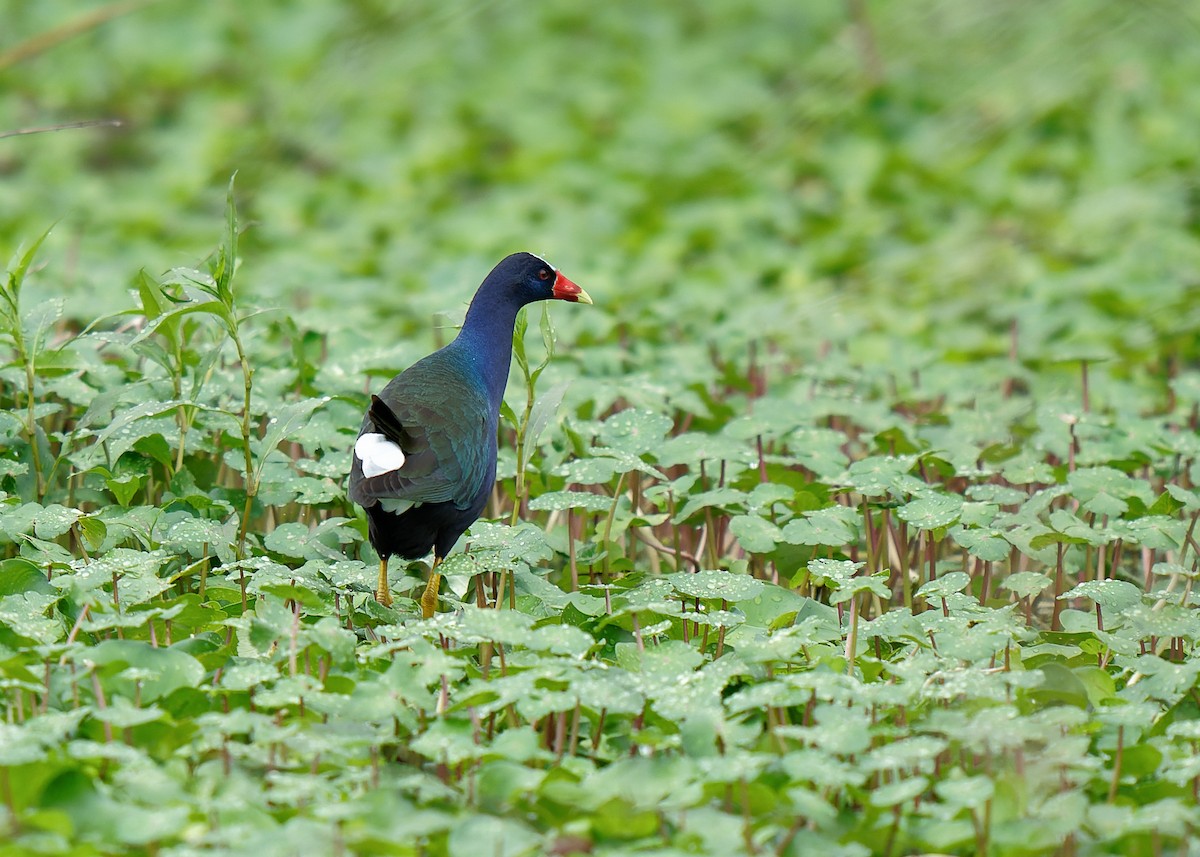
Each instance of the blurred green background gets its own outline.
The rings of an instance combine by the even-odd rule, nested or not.
[[[0,246],[7,255],[57,221],[41,286],[72,296],[71,311],[84,319],[121,305],[132,274],[199,262],[216,243],[226,182],[235,171],[246,234],[241,289],[262,305],[290,305],[312,325],[382,341],[428,329],[432,313],[460,309],[492,262],[516,248],[542,252],[594,293],[605,312],[560,319],[573,338],[584,325],[599,340],[609,324],[643,337],[679,322],[680,333],[742,347],[747,339],[843,338],[884,325],[895,337],[978,354],[1005,354],[1010,322],[1020,316],[1023,349],[1152,360],[1161,343],[1176,338],[1187,352],[1197,312],[1189,296],[1199,274],[1200,13],[1191,4],[1012,0],[986,4],[933,0],[858,3],[722,2],[691,4],[327,0],[110,3],[4,1],[0,56],[0,131],[91,119],[120,119],[121,126],[0,139]]]

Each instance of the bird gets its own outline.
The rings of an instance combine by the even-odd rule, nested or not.
[[[420,600],[423,618],[431,618],[436,610],[441,576],[436,569],[467,528],[480,517],[496,479],[499,414],[509,374],[516,317],[520,308],[537,301],[554,299],[576,303],[594,303],[586,292],[538,255],[522,251],[505,257],[491,270],[476,291],[456,339],[393,377],[370,401],[353,448],[347,496],[366,511],[369,541],[380,559],[376,599],[385,606],[393,604],[388,584],[388,559],[395,556],[412,561],[434,553],[429,580]]]

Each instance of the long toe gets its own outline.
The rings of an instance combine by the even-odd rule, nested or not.
[[[423,618],[427,619],[432,617],[436,611],[438,603],[438,592],[440,584],[441,575],[437,573],[432,573],[426,588],[420,599]]]

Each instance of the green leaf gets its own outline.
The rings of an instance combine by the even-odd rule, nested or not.
[[[520,422],[515,412],[509,404],[505,401],[501,401],[500,408],[500,415],[503,420],[515,430],[519,428]]]
[[[1047,547],[1060,544],[1069,545],[1073,545],[1086,544],[1088,540],[1084,537],[1068,535],[1063,533],[1053,531],[1038,535],[1032,538],[1029,543],[1032,550],[1040,550]]]
[[[914,800],[926,791],[929,785],[928,778],[921,776],[918,776],[896,781],[872,790],[869,798],[872,806],[881,807],[891,807]]]
[[[939,493],[919,498],[900,507],[897,511],[899,517],[921,530],[933,530],[947,527],[957,522],[963,507],[962,497]]]
[[[42,761],[47,756],[47,749],[30,740],[24,729],[16,725],[0,723],[0,765],[11,767],[26,765]]]
[[[0,626],[5,626],[14,634],[44,645],[55,642],[65,636],[66,632],[62,622],[55,616],[45,615],[57,599],[56,595],[41,591],[40,587],[30,587],[22,591],[0,598]]]
[[[165,438],[160,434],[152,434],[141,438],[134,443],[134,450],[157,462],[170,471],[174,463],[171,449]]]
[[[649,411],[628,409],[619,412],[608,418],[601,426],[599,436],[605,446],[635,455],[640,455],[656,448],[661,444],[663,437],[673,428],[673,421],[665,415]]]
[[[754,460],[755,455],[752,449],[743,442],[723,436],[697,432],[686,432],[668,438],[654,450],[654,458],[663,468],[685,463],[696,465],[703,461],[721,460],[748,463]]]
[[[545,356],[531,375],[531,381],[536,382],[537,378],[552,359],[556,348],[556,337],[551,318],[549,303],[542,303],[539,327]]]
[[[839,604],[849,600],[859,592],[870,592],[883,599],[890,598],[891,592],[886,583],[887,578],[886,574],[853,577],[848,581],[837,586],[835,590],[829,597],[829,603],[834,604]]]
[[[729,522],[729,530],[738,540],[739,544],[749,553],[766,553],[774,550],[776,543],[780,538],[780,530],[772,523],[758,516],[746,515],[739,515],[731,518]]]
[[[972,555],[989,562],[1002,562],[1009,556],[1012,546],[1004,537],[1002,529],[956,527],[950,534],[953,540],[966,549]]]
[[[658,479],[664,479],[663,475],[634,456],[617,450],[607,450],[600,447],[589,450],[596,456],[570,461],[554,470],[555,475],[562,476],[569,482],[584,484],[596,484],[607,483],[619,474],[636,470]]]
[[[528,312],[527,307],[522,307],[518,312],[514,324],[513,339],[513,351],[518,367],[523,375],[528,378],[530,373],[525,343],[525,338],[528,326]]]
[[[52,504],[39,511],[34,518],[34,532],[40,539],[54,539],[68,532],[83,515],[79,510],[67,508],[57,504]]]
[[[164,549],[186,553],[193,558],[199,558],[206,554],[214,554],[225,563],[232,562],[234,558],[233,547],[237,538],[237,525],[232,521],[224,525],[210,520],[190,516],[179,518],[168,526],[162,542]]]
[[[267,428],[261,441],[253,444],[256,462],[255,480],[261,480],[265,464],[271,453],[275,451],[279,444],[294,433],[310,419],[315,411],[330,401],[329,396],[288,403],[267,421]]]
[[[1194,567],[1186,567],[1176,563],[1164,562],[1160,562],[1153,565],[1151,571],[1155,575],[1162,576],[1177,575],[1184,578],[1193,579],[1200,578],[1200,568]]]
[[[8,507],[5,513],[0,514],[0,532],[4,533],[9,541],[15,541],[24,535],[34,532],[34,522],[43,511],[41,506],[36,503],[25,503],[16,507]]]
[[[556,491],[543,494],[530,500],[529,508],[536,511],[563,511],[567,509],[581,509],[587,512],[607,512],[613,505],[613,499],[605,495],[590,492],[570,491]]]
[[[139,670],[141,677],[135,680],[120,673],[105,680],[106,686],[130,699],[140,698],[145,704],[167,696],[178,689],[195,686],[205,673],[204,667],[195,658],[176,648],[155,647],[144,641],[109,639],[89,649],[88,659],[98,665],[121,663]]]
[[[24,558],[0,559],[0,597],[27,592],[36,592],[47,595],[51,594],[55,591],[47,579],[46,574],[35,564]]]
[[[965,776],[956,771],[957,776],[953,776],[935,784],[934,789],[939,798],[948,804],[974,810],[982,808],[995,795],[995,784],[991,778],[985,775]]]
[[[1121,611],[1141,602],[1142,597],[1141,590],[1124,580],[1103,580],[1083,581],[1068,591],[1059,596],[1059,600],[1067,600],[1077,598],[1086,598],[1092,600],[1106,610]]]
[[[123,697],[118,696],[111,699],[105,709],[97,709],[91,713],[97,720],[108,723],[118,728],[128,728],[145,724],[161,719],[164,715],[164,710],[152,705],[144,708],[134,707],[130,701]]]
[[[212,272],[217,286],[217,293],[226,306],[232,308],[233,304],[232,279],[238,263],[238,231],[236,202],[234,194],[234,186],[237,173],[235,171],[230,177],[226,195],[226,227],[222,245]]]
[[[125,449],[130,448],[138,441],[158,431],[153,429],[138,433],[136,424],[152,418],[174,413],[180,405],[185,403],[181,400],[143,402],[124,411],[94,436],[93,443],[96,450],[111,440],[121,440],[125,443],[113,457],[114,461]],[[101,457],[94,454],[93,458]]]
[[[40,366],[50,363],[43,357],[46,341],[51,330],[62,317],[64,312],[64,301],[60,298],[43,301],[26,311],[22,320],[23,336],[28,355],[27,359],[32,359],[35,370]]]
[[[846,474],[840,481],[867,497],[889,496],[898,497],[925,491],[925,484],[908,473],[916,463],[916,458],[912,456],[893,457],[889,456],[875,456],[853,462],[848,469]]]
[[[709,570],[692,573],[682,572],[667,575],[667,579],[676,590],[683,595],[695,598],[708,599],[717,599],[734,602],[750,600],[762,593],[765,585],[760,581],[747,575],[718,570]]]
[[[753,598],[739,602],[738,607],[745,617],[746,624],[763,629],[776,626],[781,622],[787,626],[800,623],[810,612],[820,615],[821,611],[825,611],[825,618],[836,617],[836,612],[829,608],[786,588],[766,583],[761,592]]]
[[[19,332],[18,324],[20,292],[33,261],[42,245],[49,236],[53,227],[49,227],[36,238],[24,252],[20,252],[9,265],[5,286],[0,292],[4,300],[3,306],[4,312],[1,317],[5,319],[8,332],[15,337]]]
[[[1057,662],[1048,662],[1039,667],[1042,674],[1042,685],[1028,692],[1030,699],[1040,706],[1065,705],[1085,708],[1089,703],[1087,686],[1066,666]]]
[[[748,499],[747,493],[737,489],[725,487],[696,493],[691,495],[681,509],[677,511],[672,523],[682,523],[704,509],[716,507],[723,511],[740,510],[744,509]]]
[[[532,450],[537,444],[542,434],[557,412],[570,384],[563,383],[555,386],[538,396],[530,411],[528,424],[525,431],[526,450]]]
[[[117,477],[105,477],[105,484],[120,506],[128,507],[142,484],[143,478],[137,474],[130,473]]]
[[[230,690],[248,690],[260,686],[266,686],[271,684],[280,677],[278,671],[268,664],[252,660],[242,660],[230,664],[223,671],[220,681],[220,686]]]
[[[846,560],[815,559],[808,563],[808,569],[817,583],[835,589],[847,584],[852,580],[865,563]]]
[[[947,598],[963,590],[972,582],[969,575],[960,571],[955,571],[944,574],[935,580],[930,581],[919,588],[915,594],[920,597],[933,598]]]
[[[210,315],[220,319],[227,329],[236,323],[228,308],[219,300],[202,300],[182,304],[149,321],[131,344],[136,344],[157,332],[160,328],[182,321],[188,316],[199,314]],[[209,279],[193,271],[184,276],[181,269],[175,269],[163,280],[164,284],[174,282],[183,282],[195,284]]]
[[[781,534],[782,541],[797,545],[816,545],[839,546],[851,543],[857,538],[857,523],[859,519],[855,510],[838,505],[804,513],[803,518],[790,521],[783,528]]]
[[[1018,598],[1026,598],[1039,593],[1054,583],[1053,579],[1047,575],[1038,572],[1026,571],[1010,575],[1000,582],[1000,586],[1014,592]]]

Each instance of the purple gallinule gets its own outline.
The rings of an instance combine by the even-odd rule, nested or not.
[[[482,282],[471,303],[458,336],[451,343],[407,368],[373,396],[354,446],[348,496],[367,511],[369,540],[380,559],[377,599],[386,606],[392,603],[387,577],[388,558],[417,559],[434,552],[429,582],[420,600],[424,618],[434,615],[441,576],[436,569],[462,534],[481,514],[496,478],[499,411],[509,374],[514,327],[518,310],[532,302],[551,299],[592,304],[590,296],[539,256],[518,252],[503,259]]]

